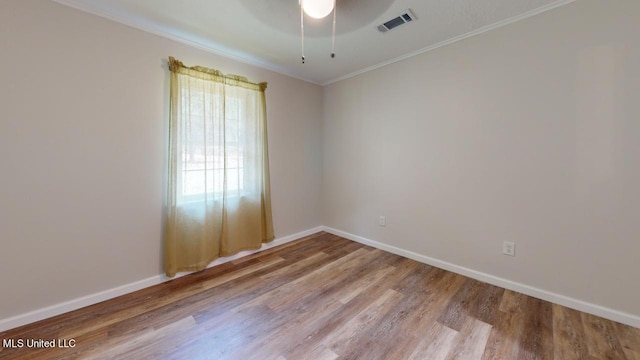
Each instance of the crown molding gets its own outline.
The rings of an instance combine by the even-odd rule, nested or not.
[[[52,0],[53,2],[124,25],[141,31],[167,39],[210,53],[242,63],[254,66],[293,78],[317,85],[321,85],[320,83],[292,74],[282,67],[237,51],[209,41],[200,41],[192,40],[182,36],[177,35],[159,26],[153,24],[135,20],[97,7],[91,6],[72,0]]]
[[[446,40],[423,48],[381,63],[371,66],[362,69],[337,78],[321,84],[323,86],[325,86],[344,80],[378,69],[388,65],[408,59],[469,38],[528,18],[577,1],[578,0],[560,0],[550,4],[498,22],[477,29],[472,31]]]
[[[223,57],[246,64],[261,68],[293,78],[321,86],[325,86],[363,74],[391,64],[405,60],[416,56],[463,40],[510,24],[554,9],[572,3],[577,0],[560,0],[513,17],[482,27],[472,31],[389,60],[358,70],[323,83],[317,82],[291,73],[285,68],[234,50],[213,42],[192,40],[175,34],[163,28],[150,23],[141,22],[94,6],[88,6],[73,0],[51,0],[57,3],[119,23],[154,35],[174,41]]]

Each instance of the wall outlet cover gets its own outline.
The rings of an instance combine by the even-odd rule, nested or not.
[[[511,256],[515,256],[515,243],[513,242],[504,241],[503,244],[503,254]]]

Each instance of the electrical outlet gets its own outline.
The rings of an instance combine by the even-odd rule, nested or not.
[[[385,227],[386,225],[386,220],[385,216],[379,216],[378,222],[379,226]]]
[[[513,242],[504,241],[503,244],[503,253],[504,255],[515,256],[515,243]]]

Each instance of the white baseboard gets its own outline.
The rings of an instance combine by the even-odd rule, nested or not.
[[[171,278],[161,274],[103,291],[67,301],[5,319],[0,320],[0,332],[38,321],[61,314],[91,305],[142,289],[181,277],[191,272],[182,272]],[[324,230],[321,226],[276,239],[269,243],[264,244],[260,249],[251,251],[245,251],[229,257],[219,258],[211,263],[208,268],[228,262],[258,252],[299,239]]]
[[[336,229],[324,226],[322,229],[329,233],[411,259],[423,263],[456,273],[503,288],[518,292],[587,313],[635,327],[640,328],[640,317],[636,315],[630,314],[562,295],[520,283],[495,276],[457,265],[393,246],[352,234]]]
[[[345,238],[446,270],[450,271],[497,286],[598,316],[632,326],[640,328],[640,317],[544,290],[460,266],[403,249],[325,226],[321,226],[280,238],[263,245],[261,249],[242,252],[230,257],[220,258],[211,263],[208,267],[219,265],[258,252],[308,236],[321,231],[325,231]],[[9,318],[0,320],[0,331],[7,330],[91,305],[183,276],[190,273],[186,272],[177,274],[173,279],[161,274],[110,289],[71,300]]]

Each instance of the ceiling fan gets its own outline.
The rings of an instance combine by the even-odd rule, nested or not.
[[[305,12],[309,16],[316,19],[321,19],[326,17],[333,12],[332,37],[332,45],[331,58],[335,58],[335,41],[336,19],[336,4],[337,0],[299,0],[300,10],[301,43],[301,50],[302,54],[301,59],[303,64],[305,63],[304,42],[304,16]]]
[[[302,57],[304,54],[304,38],[326,37],[330,31],[332,35],[332,53],[335,58],[335,38],[352,32],[366,26],[371,26],[374,30],[378,24],[371,24],[390,8],[396,0],[297,0],[298,4],[294,6],[294,0],[237,0],[253,17],[264,24],[281,32],[288,34],[301,36]],[[332,20],[338,18],[339,25],[334,27],[335,22],[329,23],[327,18],[333,13]]]

